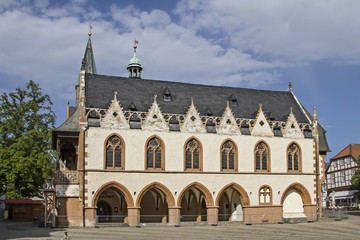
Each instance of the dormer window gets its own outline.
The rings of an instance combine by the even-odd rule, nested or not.
[[[133,111],[137,111],[137,109],[134,103],[132,101],[128,108],[129,110]]]
[[[230,106],[238,106],[238,104],[237,100],[233,94],[232,94],[229,99]]]
[[[167,102],[172,101],[172,97],[168,88],[166,88],[163,94],[163,101],[169,101]]]

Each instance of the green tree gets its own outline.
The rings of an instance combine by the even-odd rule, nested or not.
[[[40,195],[44,179],[52,176],[54,171],[54,154],[51,148],[51,131],[54,127],[55,119],[55,115],[51,108],[52,103],[48,95],[43,95],[38,84],[30,80],[27,84],[25,90],[18,88],[9,94],[3,93],[0,100],[0,194],[6,194],[8,198],[26,198]]]
[[[358,190],[357,194],[356,192],[356,196],[359,200],[360,198],[360,156],[359,156],[357,161],[357,165],[358,169],[356,171],[354,176],[352,177],[351,182],[356,190]]]

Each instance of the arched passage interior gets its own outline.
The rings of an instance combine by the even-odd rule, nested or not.
[[[195,183],[190,185],[183,190],[178,199],[178,206],[181,206],[180,214],[181,216],[181,221],[185,222],[186,221],[195,221],[199,222],[208,220],[207,209],[213,206],[213,200],[210,193],[203,185]]]
[[[127,216],[127,203],[123,194],[120,190],[114,187],[110,187],[103,191],[100,195],[98,199],[96,204],[97,208],[97,214],[98,220],[100,223],[105,222],[126,222],[125,220]]]
[[[231,183],[226,186],[220,191],[218,196],[216,200],[216,205],[219,206],[219,221],[243,221],[243,206],[249,205],[249,198],[247,194],[243,188],[239,185],[235,183]]]
[[[168,205],[165,194],[160,190],[156,188],[151,188],[153,189],[150,189],[144,194],[140,203],[140,221],[141,223],[160,222],[167,222],[168,209]]]
[[[144,223],[147,222],[160,222],[164,223],[168,222],[169,207],[175,207],[175,201],[173,196],[169,189],[160,183],[155,182],[148,185],[140,192],[136,202],[136,206],[140,208],[140,222]]]
[[[225,191],[224,191],[220,198],[219,205],[219,221],[243,221],[243,213],[241,201],[239,192],[232,188],[229,188]]]

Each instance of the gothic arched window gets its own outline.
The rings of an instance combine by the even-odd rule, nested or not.
[[[268,146],[263,142],[261,142],[257,144],[255,148],[255,171],[263,171],[270,172],[270,157],[269,150]]]
[[[227,140],[222,144],[221,149],[221,170],[224,171],[237,171],[237,149],[235,144],[231,140]]]
[[[157,137],[152,137],[147,141],[146,148],[146,169],[149,170],[164,170],[164,145],[162,141]]]
[[[288,168],[287,168],[289,172],[300,172],[301,170],[301,154],[300,149],[298,145],[294,143],[293,143],[288,147],[287,152],[287,164]]]
[[[266,185],[264,186],[262,186],[259,191],[259,204],[261,205],[272,204],[272,192],[270,187]]]
[[[123,140],[120,137],[116,135],[111,135],[107,140],[105,144],[105,168],[115,168],[124,169],[124,153],[125,149]]]
[[[185,147],[185,170],[192,171],[202,171],[202,148],[200,142],[194,138],[192,138],[186,142]]]

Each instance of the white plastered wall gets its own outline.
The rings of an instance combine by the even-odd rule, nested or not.
[[[88,182],[87,186],[88,205],[91,206],[93,195],[103,184],[114,181],[124,185],[131,193],[135,202],[139,192],[150,183],[159,182],[168,188],[172,193],[176,201],[181,191],[188,185],[194,182],[199,182],[209,190],[215,200],[220,190],[228,184],[234,182],[243,187],[249,196],[251,205],[258,205],[258,190],[263,185],[269,185],[272,189],[273,205],[280,205],[282,194],[288,186],[296,182],[301,184],[309,191],[312,201],[314,197],[314,178],[313,139],[293,139],[281,137],[265,137],[241,135],[225,135],[202,133],[160,132],[137,130],[114,130],[98,128],[90,128],[87,133],[86,142],[87,161],[86,169],[90,170],[86,178]],[[108,172],[104,171],[104,143],[107,137],[114,133],[119,134],[125,142],[125,170],[120,172]],[[165,147],[165,172],[145,172],[145,141],[155,134],[163,140]],[[203,149],[203,173],[190,173],[184,172],[184,143],[192,136],[196,137],[201,142]],[[220,146],[223,141],[229,138],[236,143],[238,150],[238,173],[220,173]],[[270,148],[271,168],[271,174],[254,173],[254,146],[261,140],[265,141]],[[302,174],[287,174],[287,147],[294,141],[300,146],[302,154]]]

